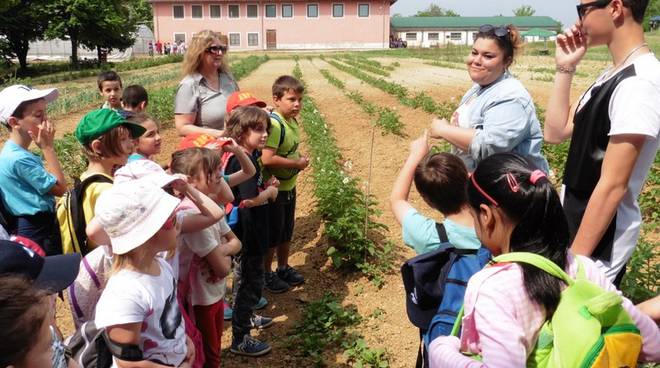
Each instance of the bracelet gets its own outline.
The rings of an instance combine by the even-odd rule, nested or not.
[[[576,67],[568,68],[561,65],[556,65],[556,72],[560,73],[569,74],[574,74],[576,71]]]

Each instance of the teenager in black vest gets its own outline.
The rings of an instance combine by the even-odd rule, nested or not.
[[[660,127],[660,63],[645,42],[642,23],[648,0],[582,0],[577,9],[579,19],[573,26],[557,37],[555,83],[548,105],[543,138],[553,145],[572,138],[566,164],[562,192],[563,203],[573,240],[571,249],[575,253],[590,256],[604,269],[608,277],[618,285],[625,271],[625,265],[632,255],[639,235],[641,216],[637,198],[657,152]],[[607,45],[613,62],[581,97],[576,105],[570,105],[570,88],[576,68],[588,49],[600,45]]]

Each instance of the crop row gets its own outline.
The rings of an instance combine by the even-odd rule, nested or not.
[[[389,133],[397,135],[403,135],[403,125],[398,114],[389,108],[376,106],[376,105],[364,99],[361,93],[357,91],[346,91],[344,83],[336,78],[327,69],[321,69],[320,72],[325,77],[328,82],[343,91],[345,95],[359,106],[368,114],[372,116],[378,114],[378,118],[374,124],[378,126],[382,129],[384,134]]]
[[[340,60],[349,65],[371,73],[376,74],[382,76],[389,77],[390,73],[379,66],[374,66],[366,63],[360,62],[358,58],[345,57]],[[339,60],[339,58],[336,59]]]
[[[359,188],[358,181],[347,174],[340,163],[342,158],[332,133],[319,111],[313,98],[308,97],[303,106],[301,113],[302,126],[309,140],[309,146],[313,171],[314,194],[317,199],[317,209],[325,223],[325,233],[331,245],[326,252],[336,267],[345,267],[356,268],[378,283],[382,281],[381,272],[391,264],[386,261],[391,253],[391,244],[380,245],[369,237],[370,233],[380,233],[386,226],[376,222],[371,217],[377,215],[376,202],[372,196],[368,196]],[[293,72],[295,77],[304,82],[298,62]]]

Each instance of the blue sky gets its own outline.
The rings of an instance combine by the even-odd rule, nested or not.
[[[513,10],[523,5],[531,5],[536,11],[535,15],[539,15],[550,16],[561,22],[565,27],[575,21],[577,17],[575,6],[578,2],[577,0],[561,0],[557,1],[537,0],[426,0],[398,0],[391,8],[391,14],[399,13],[405,16],[410,16],[434,3],[445,9],[451,9],[464,16],[492,16],[501,14],[505,16],[513,16]]]

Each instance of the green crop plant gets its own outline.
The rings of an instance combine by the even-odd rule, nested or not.
[[[341,60],[341,61],[351,66],[365,70],[371,73],[383,76],[389,77],[390,73],[385,70],[380,66],[374,66],[367,63],[363,63],[351,58],[345,58]]]

